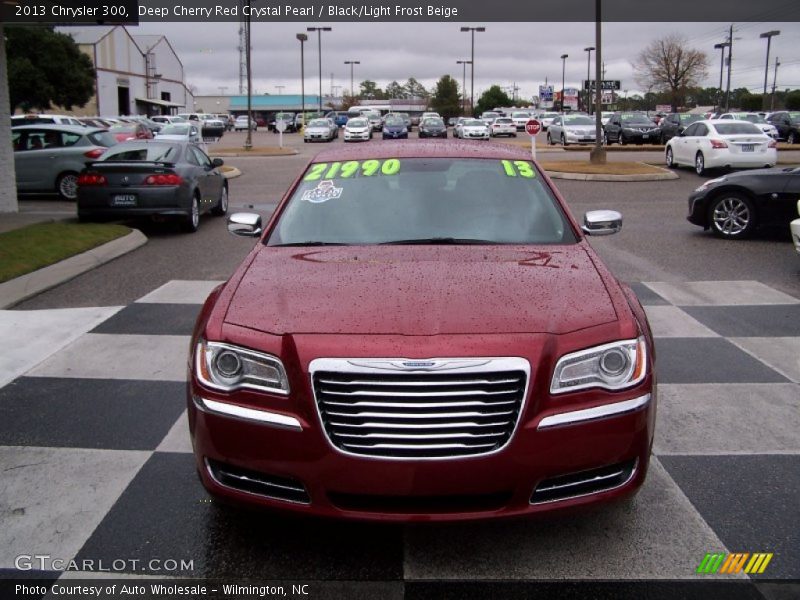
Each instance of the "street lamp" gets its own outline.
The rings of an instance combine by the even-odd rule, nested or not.
[[[356,64],[360,65],[360,61],[344,61],[345,66],[346,65],[350,65],[351,75],[351,100],[354,96],[354,73],[353,69]]]
[[[470,106],[472,112],[474,112],[474,38],[475,32],[486,32],[486,27],[460,27],[461,32],[471,32],[471,58],[470,62],[471,66],[471,83]]]
[[[724,42],[722,43],[718,43],[714,45],[714,49],[720,49],[721,51],[720,76],[719,85],[718,104],[717,109],[721,108],[722,90],[723,79],[724,61],[725,49],[731,44],[728,42]]]
[[[307,34],[303,33],[296,34],[296,39],[300,41],[301,49],[301,112],[303,116],[303,124],[305,125],[304,121],[305,119],[305,103],[304,80],[304,44],[308,39]]]
[[[762,99],[762,108],[766,109],[767,105],[767,101],[766,97],[769,66],[769,61],[771,38],[780,34],[780,30],[774,30],[760,34],[760,38],[767,38],[767,48],[765,70],[764,85]]]
[[[565,98],[565,64],[567,57],[568,59],[568,54],[564,54],[560,57],[562,60],[562,83],[561,106],[561,112],[563,113],[565,112],[564,108]]]
[[[586,107],[589,113],[592,114],[591,105],[591,93],[590,78],[590,74],[591,52],[595,50],[595,47],[588,47],[583,50],[587,52],[587,76]]]
[[[468,64],[472,65],[472,61],[460,60],[456,63],[463,65],[462,82],[463,97],[462,102],[462,112],[466,114],[466,96],[465,81],[466,65]]]
[[[321,34],[323,31],[328,32],[332,31],[332,28],[328,27],[307,27],[308,32],[318,32],[318,42],[319,64],[319,111],[322,112],[323,111],[322,78],[322,70],[321,47]]]

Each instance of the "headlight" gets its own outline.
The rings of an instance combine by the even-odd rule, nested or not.
[[[283,366],[278,357],[227,344],[201,340],[197,343],[195,372],[199,380],[207,387],[227,392],[239,389],[251,389],[284,395],[288,395],[289,389],[288,380]]]
[[[619,390],[635,385],[643,380],[646,372],[646,345],[643,336],[638,339],[619,341],[565,355],[559,359],[554,372],[550,390],[553,395],[586,388],[596,387],[612,390]]]
[[[719,178],[711,179],[706,181],[702,185],[695,189],[695,192],[701,192],[705,190],[710,186],[725,181],[726,179],[724,176]]]

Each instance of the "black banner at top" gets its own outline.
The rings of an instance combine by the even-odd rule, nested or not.
[[[89,23],[102,24],[148,22],[193,22],[238,21],[249,17],[252,21],[343,22],[397,21],[402,22],[592,22],[596,20],[596,6],[601,5],[601,19],[605,22],[724,22],[768,21],[785,22],[800,21],[800,3],[788,3],[784,0],[759,0],[756,4],[751,0],[671,0],[668,5],[648,0],[636,2],[628,0],[491,0],[372,0],[347,2],[342,0],[15,0],[0,3],[3,23],[10,24],[52,24]],[[530,35],[537,35],[533,27]]]

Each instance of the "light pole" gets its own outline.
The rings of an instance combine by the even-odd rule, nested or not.
[[[468,64],[472,65],[472,61],[460,60],[456,63],[463,65],[462,82],[463,97],[462,102],[462,112],[466,114],[466,96],[465,81],[466,65]]]
[[[568,59],[568,54],[564,54],[560,57],[562,60],[562,83],[561,106],[561,112],[563,113],[565,112],[564,108],[565,98],[565,64],[567,57]]]
[[[721,109],[721,107],[723,76],[724,62],[725,48],[731,45],[727,42],[724,42],[713,45],[715,49],[721,49],[720,75],[719,87],[718,100],[718,104],[717,109]]]
[[[303,33],[296,34],[296,39],[300,41],[301,49],[301,112],[303,116],[303,123],[304,125],[305,113],[305,104],[304,81],[304,44],[308,39],[307,34]]]
[[[486,32],[486,27],[460,27],[461,32],[471,32],[471,58],[470,62],[471,66],[471,83],[470,106],[471,112],[474,112],[474,52],[475,38],[474,36],[475,32]]]
[[[770,110],[774,110],[774,105],[776,86],[777,74],[778,68],[780,64],[777,56],[775,59],[774,73],[771,98],[771,106]]]
[[[344,65],[350,65],[351,75],[351,100],[354,96],[354,65],[360,65],[360,61],[344,61]]]
[[[251,27],[250,0],[247,0],[247,15],[245,23],[246,68],[247,86],[247,108],[248,120],[247,133],[244,147],[247,151],[252,149],[252,131],[253,127],[252,104],[252,79],[251,56]]]
[[[587,52],[587,79],[586,102],[586,108],[590,114],[592,113],[591,106],[591,87],[589,83],[590,79],[591,52],[595,50],[595,47],[587,47],[583,50]]]
[[[767,47],[763,93],[762,98],[762,108],[767,109],[767,86],[769,66],[769,61],[771,38],[780,34],[780,30],[773,30],[771,31],[760,34],[760,38],[767,38]]]
[[[319,111],[322,112],[323,110],[322,77],[322,70],[321,47],[321,34],[323,31],[328,32],[332,31],[332,27],[307,27],[308,32],[318,32],[318,42],[319,64]]]

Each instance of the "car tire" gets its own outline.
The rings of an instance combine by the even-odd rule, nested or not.
[[[560,140],[563,147],[567,147],[568,145],[564,134],[562,132]]]
[[[798,139],[796,132],[792,131],[790,131],[787,136],[787,143],[789,144],[793,144],[797,143]]]
[[[56,189],[60,198],[67,201],[77,201],[78,191],[77,180],[78,182],[78,174],[74,172],[66,172],[58,175],[56,182]]]
[[[696,174],[700,176],[706,174],[707,170],[705,166],[704,157],[703,152],[698,152],[695,157],[695,161],[694,165]]]
[[[604,131],[603,135],[602,142],[604,146],[610,146],[610,141],[607,135]]]
[[[724,239],[740,239],[748,237],[756,227],[757,218],[754,206],[750,198],[739,192],[725,192],[716,197],[712,202],[709,208],[708,224],[715,235]]]
[[[549,145],[554,145],[550,133],[548,132],[546,137],[548,146]]]
[[[673,151],[671,147],[667,147],[665,154],[665,160],[667,168],[673,169],[677,167],[676,163],[674,161]]]
[[[183,218],[182,225],[183,231],[187,233],[194,233],[198,230],[200,217],[200,203],[199,192],[195,192],[193,196],[189,214]]]
[[[228,192],[228,188],[227,183],[224,183],[221,190],[220,197],[216,205],[211,210],[211,214],[215,216],[224,216],[228,211],[228,205],[229,201]]]
[[[621,146],[623,146],[627,143],[622,132],[620,130],[619,134],[618,141]]]

